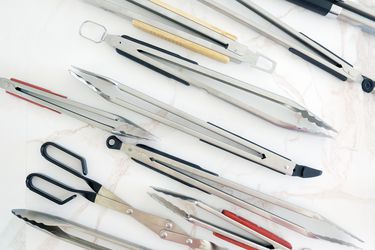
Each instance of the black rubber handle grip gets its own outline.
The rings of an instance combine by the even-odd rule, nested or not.
[[[307,9],[308,9],[317,13],[324,16],[328,14],[329,13],[331,9],[333,4],[331,1],[325,0],[286,0],[288,1],[295,4]]]

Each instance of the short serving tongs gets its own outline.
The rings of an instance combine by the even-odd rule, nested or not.
[[[116,150],[120,150],[127,154],[130,158],[139,164],[166,176],[187,186],[221,198],[235,205],[243,208],[255,214],[287,228],[308,237],[315,239],[322,239],[333,243],[337,243],[345,246],[358,247],[348,240],[348,236],[361,242],[362,240],[347,231],[321,215],[310,210],[279,199],[256,190],[228,180],[198,165],[176,157],[151,147],[141,144],[136,145],[132,144],[124,143],[114,136],[107,138],[107,147]]]
[[[201,120],[193,116],[131,88],[107,77],[75,67],[71,69],[71,74],[89,87],[106,100],[122,107],[171,127],[179,130],[197,138],[201,141],[218,148],[283,174],[293,176],[297,176],[305,178],[314,177],[321,175],[322,171],[296,164],[291,160],[261,146],[208,121]]]
[[[272,72],[275,67],[275,62],[257,52],[250,51],[248,47],[236,41],[236,37],[208,23],[190,15],[159,0],[84,0],[87,2],[122,16],[129,18],[132,22],[134,26],[162,38],[214,59],[225,63],[232,61],[237,63],[246,62],[258,69],[268,72]]]
[[[288,250],[292,249],[292,245],[287,241],[267,230],[240,216],[239,216],[228,210],[224,210],[220,211],[203,202],[188,196],[184,195],[169,190],[152,187],[154,190],[162,194],[171,196],[183,202],[183,208],[172,201],[166,199],[160,195],[155,193],[149,193],[149,195],[170,210],[175,213],[185,218],[187,221],[213,232],[215,236],[245,249],[264,250],[275,249],[284,250]],[[223,226],[215,224],[206,219],[203,219],[187,211],[186,207],[193,207],[197,209],[201,209],[216,217],[220,218],[223,222],[227,222],[245,234],[241,234]]]
[[[150,140],[154,139],[152,134],[134,123],[118,115],[111,113],[73,101],[62,95],[53,92],[47,89],[42,88],[32,84],[15,79],[0,78],[0,88],[6,89],[6,92],[14,96],[58,113],[64,113],[72,117],[109,132],[113,134],[131,141],[146,140]]]
[[[339,79],[345,81],[360,82],[362,86],[362,91],[369,93],[373,91],[375,86],[375,82],[368,77],[362,74],[349,63],[320,44],[304,34],[297,31],[264,9],[257,5],[251,0],[244,0],[226,1],[226,3],[222,3],[215,0],[198,0],[201,2],[219,11],[242,24],[243,24],[253,29],[259,33],[273,40],[288,49],[290,52],[311,63]],[[265,22],[254,21],[251,17],[247,17],[241,14],[236,11],[237,8],[245,8],[249,10],[249,16],[254,15],[258,16]],[[280,32],[275,32],[275,29],[282,32],[284,36],[281,36]]]
[[[86,234],[88,239],[93,237],[97,240],[102,240],[114,244],[121,249],[136,250],[152,250],[150,249],[122,239],[116,238],[103,232],[90,228],[72,221],[49,214],[25,209],[13,209],[12,213],[19,218],[25,221],[26,223],[35,228],[45,232],[59,239],[80,247],[85,249],[102,250],[111,250],[111,248],[106,247],[82,238],[82,236],[75,236],[73,232]]]
[[[125,35],[121,36],[107,34],[105,28],[101,25],[97,27],[104,33],[95,35],[101,38],[96,41],[104,41],[116,49],[117,53],[132,60],[165,76],[173,79],[188,86],[192,85],[205,90],[212,95],[236,106],[258,117],[278,126],[289,129],[317,134],[330,136],[334,134],[336,130],[305,108],[292,100],[223,74],[200,65],[196,62],[161,48]],[[81,25],[80,34],[84,37],[92,40],[92,33],[88,34],[89,27],[86,25],[100,25],[87,20]]]

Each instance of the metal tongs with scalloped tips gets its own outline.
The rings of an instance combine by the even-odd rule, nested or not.
[[[172,52],[125,35],[121,36],[107,34],[105,27],[91,21],[86,21],[81,25],[80,32],[82,36],[91,40],[95,37],[99,37],[96,41],[104,41],[116,49],[117,53],[157,72],[184,84],[188,86],[192,85],[205,90],[212,95],[236,106],[264,120],[281,127],[294,130],[330,136],[334,134],[336,130],[302,106],[292,100],[223,74],[200,65],[196,62],[190,60]]]
[[[159,0],[84,0],[87,2],[122,16],[129,18],[134,26],[147,32],[214,59],[225,63],[232,61],[238,63],[245,62],[258,69],[268,72],[272,72],[276,66],[275,62],[257,52],[250,51],[248,47],[238,42],[235,36],[169,5]]]
[[[89,87],[99,95],[106,100],[126,109],[134,112],[186,133],[196,138],[205,143],[253,162],[282,174],[306,178],[319,176],[322,172],[319,170],[297,164],[291,160],[229,131],[209,121],[199,119],[193,116],[162,102],[107,77],[74,67],[71,70],[71,74]]]
[[[131,242],[120,239],[97,230],[92,229],[83,225],[78,224],[78,223],[45,213],[24,209],[13,209],[12,213],[19,218],[25,221],[26,223],[35,228],[45,232],[59,239],[80,247],[85,249],[102,250],[111,250],[113,244],[116,245],[116,249],[141,250],[151,250],[150,248],[146,248]],[[85,239],[80,234],[84,233],[89,238],[95,237],[95,239],[110,243],[110,247],[100,245]],[[77,236],[74,234],[77,233]]]
[[[139,164],[166,176],[187,186],[202,191],[208,195],[207,200],[209,202],[209,196],[213,195],[223,199],[250,212],[310,238],[317,239],[322,239],[334,243],[359,248],[350,241],[355,239],[363,243],[363,241],[318,213],[314,212],[310,210],[266,194],[261,192],[228,180],[198,165],[176,157],[151,147],[141,144],[135,145],[121,142],[116,136],[112,136],[107,139],[107,147],[116,150],[120,150],[127,154],[130,158]],[[160,191],[166,193],[166,191],[158,189]],[[278,240],[279,243],[283,242]]]
[[[284,47],[294,54],[318,67],[337,78],[343,81],[359,82],[362,86],[362,91],[369,93],[373,91],[375,86],[375,82],[368,77],[362,74],[349,63],[306,35],[297,31],[255,3],[251,0],[220,1],[216,0],[198,0],[201,2],[219,11],[242,24],[247,26],[266,37],[271,39]],[[237,9],[244,8],[249,11],[249,15],[245,16],[238,12]],[[255,14],[262,22],[253,19]]]

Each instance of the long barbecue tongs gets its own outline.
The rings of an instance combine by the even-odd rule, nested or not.
[[[233,19],[249,27],[259,33],[273,40],[286,48],[292,53],[322,69],[330,74],[343,81],[361,82],[362,86],[362,90],[368,93],[372,92],[375,86],[375,82],[368,77],[362,74],[349,63],[306,35],[297,31],[255,3],[251,0],[240,0],[230,1],[231,4],[225,3],[225,4],[216,0],[198,0],[201,2],[219,11]],[[249,10],[249,16],[254,14],[264,20],[267,24],[261,23],[243,15],[237,12],[235,8],[245,8]],[[277,32],[274,32],[275,27],[289,38],[277,34]]]
[[[295,176],[306,178],[319,176],[322,172],[320,170],[297,164],[291,160],[223,128],[209,121],[199,119],[172,106],[162,102],[107,77],[72,66],[71,74],[89,87],[99,95],[106,100],[126,109],[134,112],[181,131],[194,137],[205,143],[233,154],[275,171],[286,175]]]
[[[104,41],[111,46],[115,48],[117,53],[148,68],[188,86],[192,85],[205,90],[212,95],[236,106],[264,120],[276,125],[284,128],[316,134],[331,135],[335,133],[335,129],[301,105],[292,100],[263,89],[200,65],[196,62],[188,59],[164,49],[126,35],[122,36],[107,34],[105,26],[90,21],[86,21],[81,25],[80,34],[91,41],[93,38],[90,30],[96,28],[102,32],[96,36],[101,38],[97,42]]]

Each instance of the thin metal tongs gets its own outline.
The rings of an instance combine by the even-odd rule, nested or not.
[[[204,121],[144,94],[107,77],[74,67],[71,70],[71,74],[89,87],[106,100],[120,106],[157,121],[161,123],[179,130],[195,137],[201,141],[218,148],[283,174],[293,176],[297,176],[305,178],[319,176],[323,172],[312,168],[296,164],[291,160],[271,151],[222,128],[208,121]]]
[[[240,0],[230,1],[231,5],[222,3],[216,0],[198,0],[201,2],[219,11],[242,24],[247,26],[261,34],[273,40],[288,49],[290,52],[311,63],[339,79],[343,81],[347,81],[360,82],[362,85],[362,90],[368,93],[372,92],[375,86],[375,82],[368,77],[362,74],[357,70],[352,65],[312,39],[304,34],[297,31],[264,9],[257,5],[251,0]],[[255,15],[260,17],[266,23],[261,23],[243,15],[237,12],[235,8],[245,8],[249,10],[249,15]],[[273,27],[277,29],[288,37],[287,39],[273,31]]]
[[[88,236],[87,238],[93,237],[96,239],[114,244],[121,249],[134,250],[152,250],[150,249],[122,239],[116,238],[103,232],[96,230],[90,228],[72,221],[49,214],[25,209],[13,209],[12,213],[19,218],[25,221],[26,223],[35,228],[45,232],[59,239],[80,247],[85,249],[100,250],[109,250],[113,249],[87,240],[81,236],[76,236],[73,232],[78,234],[83,233]]]
[[[116,49],[117,53],[144,66],[186,85],[192,85],[205,90],[209,93],[248,112],[273,124],[290,129],[312,133],[330,135],[336,132],[336,130],[305,108],[297,103],[285,97],[273,93],[239,80],[202,66],[197,63],[172,52],[125,35],[121,36],[107,34],[106,27],[91,21],[85,21],[80,28],[80,35],[92,41],[97,42],[104,41]]]
[[[208,194],[217,196],[233,204],[243,208],[253,213],[305,236],[316,239],[321,239],[347,246],[359,248],[347,240],[348,236],[362,242],[362,240],[347,231],[321,215],[310,210],[276,198],[245,186],[239,184],[226,179],[198,165],[176,157],[143,144],[135,144],[122,143],[116,136],[112,136],[107,139],[107,147],[116,150],[120,150],[127,154],[131,159],[140,164],[192,188],[200,190]],[[165,190],[159,189],[155,190],[169,194]]]
[[[0,78],[0,88],[6,89],[6,92],[14,96],[30,102],[37,105],[59,113],[64,113],[91,125],[102,129],[127,140],[151,140],[155,138],[151,133],[132,122],[118,115],[111,113],[73,101],[62,95],[53,92],[47,89],[42,88],[32,84],[12,78],[13,79]]]
[[[238,42],[235,36],[216,27],[163,2],[159,0],[84,0],[89,3],[131,20],[133,25],[138,28],[152,34],[209,57],[225,63],[232,61],[237,63],[244,62],[248,63],[253,67],[268,72],[274,71],[276,63],[270,59],[257,52],[250,51],[248,47]]]

